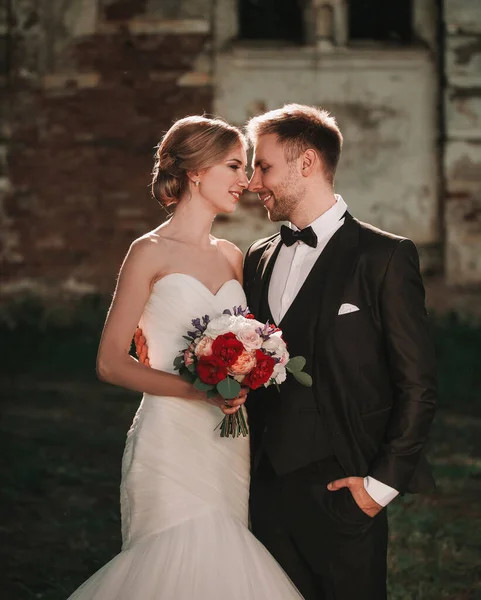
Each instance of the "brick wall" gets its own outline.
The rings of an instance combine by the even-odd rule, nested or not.
[[[4,29],[10,47],[15,49],[8,76],[1,83],[9,99],[0,142],[0,163],[3,149],[8,156],[8,167],[0,186],[2,281],[1,293],[6,294],[27,287],[37,291],[62,289],[111,291],[122,259],[131,241],[163,220],[165,214],[151,197],[148,187],[154,148],[163,132],[179,117],[212,110],[212,90],[209,73],[194,68],[210,35],[208,23],[198,19],[170,21],[145,13],[146,2],[93,2],[86,0],[55,4],[25,0],[16,5],[11,21]],[[70,4],[68,11],[61,13],[61,4]]]

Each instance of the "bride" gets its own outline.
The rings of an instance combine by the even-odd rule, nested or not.
[[[100,379],[144,394],[128,435],[123,458],[121,487],[122,551],[74,592],[69,600],[252,600],[302,598],[276,561],[248,530],[249,458],[249,438],[223,438],[214,430],[224,414],[242,410],[247,390],[225,404],[219,396],[210,400],[174,372],[173,360],[185,343],[182,337],[190,328],[193,317],[218,315],[228,308],[247,304],[242,286],[242,252],[230,242],[214,238],[209,231],[217,213],[232,213],[248,183],[246,175],[246,142],[240,131],[221,120],[190,116],[175,123],[158,146],[152,184],[153,194],[162,206],[177,205],[170,220],[133,242],[123,263],[99,348],[97,368]],[[129,356],[130,342],[139,323],[148,342],[150,368]]]

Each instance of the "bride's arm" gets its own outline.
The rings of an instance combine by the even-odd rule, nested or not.
[[[100,380],[136,391],[159,395],[172,396],[195,400],[206,400],[205,394],[196,390],[193,385],[186,382],[176,375],[151,368],[138,362],[129,353],[132,338],[151,291],[152,285],[158,273],[161,255],[155,239],[145,237],[138,240],[132,244],[122,265],[113,299],[102,334],[97,359],[97,373]]]

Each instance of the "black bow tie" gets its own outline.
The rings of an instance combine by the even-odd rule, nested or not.
[[[282,224],[281,228],[280,233],[282,241],[286,246],[292,246],[295,242],[300,241],[313,248],[316,248],[317,244],[317,236],[313,230],[310,226],[304,229],[300,230],[294,230]]]

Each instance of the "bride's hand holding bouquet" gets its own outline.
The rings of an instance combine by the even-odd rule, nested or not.
[[[301,356],[290,358],[286,344],[282,338],[282,331],[275,326],[257,321],[249,311],[236,306],[233,311],[226,309],[221,316],[212,319],[207,315],[192,320],[193,329],[183,338],[189,343],[174,361],[174,366],[183,379],[193,384],[195,388],[207,394],[207,398],[223,408],[226,415],[220,425],[221,437],[244,435],[248,435],[248,427],[243,410],[239,407],[244,403],[247,391],[272,385],[278,386],[284,382],[289,371],[302,385],[312,386],[312,379],[303,369],[307,361]],[[230,410],[229,399],[236,406],[235,410]],[[222,406],[219,396],[223,399],[225,407]]]

